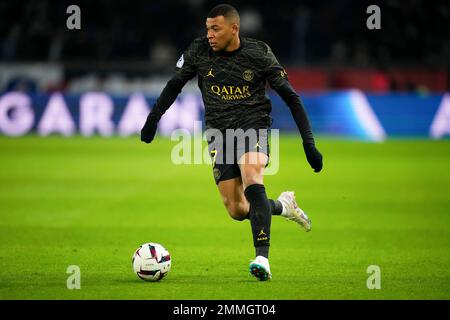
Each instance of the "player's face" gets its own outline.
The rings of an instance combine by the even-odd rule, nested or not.
[[[206,22],[207,36],[208,41],[213,51],[219,51],[224,50],[226,51],[231,42],[233,38],[237,33],[238,29],[237,24],[226,20],[223,16],[219,16],[214,18],[207,18]]]

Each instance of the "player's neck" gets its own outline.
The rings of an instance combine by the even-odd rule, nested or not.
[[[240,38],[239,36],[236,36],[230,43],[224,51],[227,52],[231,52],[235,51],[240,48],[241,43]]]

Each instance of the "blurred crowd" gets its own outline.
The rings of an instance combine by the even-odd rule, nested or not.
[[[1,61],[97,59],[102,60],[153,59],[161,63],[172,62],[194,37],[204,34],[204,19],[209,10],[222,1],[188,0],[173,0],[169,1],[143,0],[124,1],[98,0],[75,1],[27,0],[16,1],[2,0],[0,4],[1,46],[0,57]],[[382,31],[371,31],[366,28],[367,6],[373,2],[344,0],[326,1],[249,1],[228,1],[237,7],[241,14],[243,35],[260,38],[270,43],[276,53],[287,63],[328,63],[334,61],[347,64],[405,63],[448,64],[449,50],[449,16],[450,4],[446,1],[433,1],[430,5],[424,0],[399,1],[375,1],[381,8]],[[82,30],[70,31],[66,29],[67,7],[71,4],[77,4],[81,10]]]
[[[205,17],[210,9],[223,1],[189,0],[134,0],[130,1],[118,0],[22,0],[18,1],[0,0],[0,63],[11,62],[61,62],[74,73],[84,73],[83,69],[101,69],[101,64],[105,62],[104,69],[111,70],[111,64],[124,65],[126,70],[139,74],[140,69],[164,72],[172,69],[180,54],[195,37],[205,34]],[[375,1],[357,0],[309,0],[265,1],[250,0],[246,1],[227,1],[239,10],[241,17],[241,35],[255,37],[268,42],[281,62],[288,67],[305,66],[334,67],[357,67],[382,69],[397,66],[449,69],[450,43],[449,26],[450,4],[444,0],[429,1],[421,0],[402,1],[398,0]],[[81,8],[81,30],[68,30],[65,23],[69,15],[65,10],[74,3]],[[381,30],[370,30],[365,26],[369,14],[365,11],[370,4],[377,4],[381,10]]]

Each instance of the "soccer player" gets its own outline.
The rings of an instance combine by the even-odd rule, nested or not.
[[[213,162],[213,174],[224,204],[230,216],[234,219],[241,221],[246,219],[250,220],[256,254],[256,258],[250,263],[250,273],[260,280],[267,280],[272,278],[268,259],[269,253],[271,219],[272,215],[279,215],[296,222],[306,231],[311,231],[311,220],[298,206],[293,192],[283,192],[276,200],[268,199],[263,181],[263,173],[269,159],[268,132],[272,122],[270,115],[271,103],[265,93],[266,82],[279,94],[290,109],[301,135],[307,160],[316,173],[322,170],[322,155],[316,148],[310,124],[307,115],[300,99],[289,83],[287,73],[279,63],[268,45],[261,41],[239,36],[240,20],[237,10],[229,5],[223,4],[215,7],[209,13],[206,20],[207,36],[195,39],[177,62],[175,75],[168,82],[149,114],[141,133],[141,140],[146,143],[151,143],[156,133],[158,121],[175,100],[185,84],[196,75],[205,107],[205,120],[207,131],[212,130],[207,142]],[[231,139],[218,138],[220,133],[228,136],[230,129],[240,133],[233,135]]]

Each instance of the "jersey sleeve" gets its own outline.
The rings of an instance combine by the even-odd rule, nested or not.
[[[277,59],[268,45],[266,45],[264,58],[265,70],[265,75],[268,82],[271,87],[275,90],[280,87],[284,85],[288,82],[287,74],[284,68],[280,64]]]
[[[271,88],[277,92],[290,109],[292,115],[302,137],[304,143],[314,143],[314,140],[310,122],[302,102],[300,98],[292,87],[288,80],[288,76],[286,71],[280,64],[273,53],[270,47],[266,45],[264,60],[265,64],[265,77]]]
[[[181,56],[177,62],[176,65],[175,75],[170,79],[161,93],[148,117],[148,122],[157,123],[165,112],[167,111],[174,102],[186,83],[195,76],[197,71],[195,59],[196,55],[197,46],[194,41],[185,51]]]
[[[195,76],[197,71],[196,64],[196,58],[197,54],[198,46],[194,40],[189,46],[183,53],[179,59],[176,64],[176,76],[180,78],[185,83],[191,79]]]

